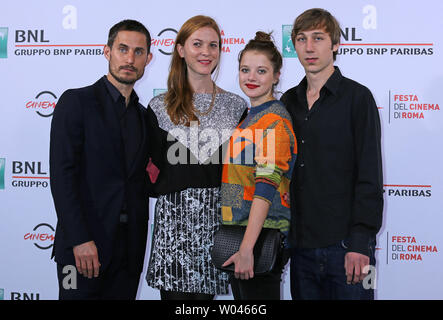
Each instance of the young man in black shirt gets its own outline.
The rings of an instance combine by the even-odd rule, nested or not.
[[[371,282],[365,280],[371,265],[375,267],[375,237],[381,226],[383,206],[383,194],[380,121],[377,107],[370,91],[362,85],[343,76],[334,64],[340,40],[340,28],[336,19],[324,9],[310,9],[299,16],[295,21],[291,36],[300,62],[304,68],[306,75],[299,85],[288,90],[281,99],[291,113],[298,144],[298,156],[291,187],[290,201],[292,214],[291,239],[293,250],[291,260],[291,291],[293,299],[374,299],[374,278],[372,273]]]

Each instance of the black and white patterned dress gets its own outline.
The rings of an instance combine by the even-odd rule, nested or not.
[[[213,294],[228,294],[228,275],[215,268],[211,261],[210,252],[213,242],[213,234],[219,225],[220,209],[220,188],[197,188],[196,187],[158,196],[155,209],[154,233],[151,247],[151,254],[146,279],[149,286],[168,291]],[[234,129],[247,105],[245,101],[239,96],[229,92],[221,92],[216,95],[214,107],[208,115],[199,117],[200,123],[198,127],[200,133],[205,130],[209,130],[210,134],[219,134],[219,146],[229,138],[226,134]],[[196,151],[185,138],[183,134],[177,134],[177,128],[187,133],[190,138],[192,134],[190,127],[175,125],[171,122],[164,105],[164,94],[152,98],[149,105],[155,114],[160,128],[166,131],[191,150],[198,160],[200,166],[212,155]],[[195,107],[202,112],[208,109],[211,101],[212,94],[194,94],[194,101]],[[199,141],[198,148],[203,149],[214,150],[214,148],[205,148],[204,143]]]

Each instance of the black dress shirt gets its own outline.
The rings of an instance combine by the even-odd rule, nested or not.
[[[137,109],[139,98],[133,89],[128,106],[126,106],[125,98],[119,91],[105,76],[105,82],[114,103],[113,107],[115,110],[121,126],[121,130],[125,154],[127,172],[129,172],[130,167],[135,158],[141,142],[142,136],[141,121],[139,113]]]
[[[121,128],[121,132],[125,155],[124,155],[126,166],[126,173],[128,174],[139,149],[142,138],[142,131],[141,116],[138,109],[138,104],[139,98],[133,89],[128,106],[126,106],[125,98],[115,86],[104,76],[105,82],[112,99],[113,103],[112,107],[115,111],[120,123]],[[124,204],[123,211],[126,211],[126,204]]]
[[[292,117],[298,145],[298,154],[290,188],[291,192],[290,196],[292,217],[291,226],[291,243],[295,246],[305,248],[317,248],[329,246],[345,239],[349,251],[357,252],[367,255],[369,243],[374,240],[381,226],[383,206],[383,191],[380,120],[377,107],[370,90],[358,83],[343,76],[337,67],[321,90],[319,98],[309,110],[306,96],[307,84],[306,76],[297,87],[289,89],[280,99],[287,107]]]

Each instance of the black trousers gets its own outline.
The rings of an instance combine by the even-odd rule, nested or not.
[[[126,224],[120,222],[114,248],[113,256],[110,263],[105,270],[100,269],[98,277],[90,279],[80,274],[76,271],[76,278],[68,271],[73,269],[70,265],[65,270],[63,274],[64,265],[57,264],[57,270],[59,285],[59,300],[135,300],[138,288],[140,278],[140,274],[134,274],[128,271],[127,255],[128,241],[127,243],[128,232]],[[76,289],[72,289],[73,285],[72,281],[76,281]],[[70,280],[65,278],[70,276]]]
[[[280,300],[280,291],[281,275],[285,266],[289,260],[290,252],[285,248],[277,258],[276,264],[273,270],[269,273],[262,275],[256,275],[251,279],[246,280],[236,279],[233,273],[230,277],[230,282],[233,295],[235,300]]]

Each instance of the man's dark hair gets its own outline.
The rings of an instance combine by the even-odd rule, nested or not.
[[[134,31],[139,32],[145,35],[146,36],[147,46],[147,50],[148,54],[150,51],[151,41],[151,37],[149,32],[145,26],[141,23],[135,20],[126,19],[126,20],[121,21],[116,24],[111,28],[109,32],[107,45],[112,48],[112,46],[119,31]]]

